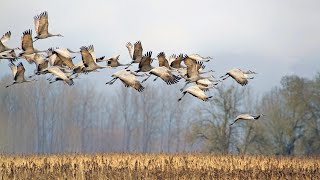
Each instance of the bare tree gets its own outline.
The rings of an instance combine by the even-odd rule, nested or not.
[[[273,154],[289,155],[297,153],[296,151],[296,147],[301,139],[304,135],[305,125],[308,118],[308,114],[306,110],[306,105],[299,96],[303,95],[306,88],[305,83],[305,79],[294,76],[284,76],[281,81],[281,88],[275,88],[270,92],[265,95],[262,99],[261,104],[261,110],[267,115],[267,119],[263,123],[263,127],[264,131],[260,132],[264,134],[264,136],[268,138],[268,144],[272,147],[271,152]]]
[[[246,89],[242,88],[240,89],[238,86],[234,85],[227,87],[221,84],[214,93],[214,98],[208,103],[203,103],[195,110],[194,115],[194,119],[192,123],[191,130],[191,134],[188,135],[190,142],[194,143],[200,140],[200,142],[206,151],[223,153],[235,151],[234,146],[237,139],[234,135],[234,131],[229,125],[232,119],[239,113],[240,109],[245,93]]]

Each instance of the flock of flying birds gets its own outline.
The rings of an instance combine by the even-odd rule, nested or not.
[[[185,79],[185,86],[179,90],[184,94],[177,100],[179,101],[188,93],[204,101],[208,101],[213,96],[207,96],[205,92],[214,88],[221,81],[231,77],[238,83],[243,86],[247,84],[249,79],[254,79],[248,75],[257,73],[251,71],[245,71],[238,68],[234,68],[230,70],[218,80],[212,75],[204,76],[204,74],[214,71],[204,71],[205,66],[204,63],[210,61],[212,57],[203,57],[197,54],[187,54],[172,55],[167,58],[164,52],[160,52],[155,59],[152,56],[152,50],[143,54],[143,48],[141,42],[137,41],[134,45],[129,42],[126,46],[129,52],[130,58],[133,60],[128,64],[123,64],[119,63],[119,55],[109,58],[101,57],[97,58],[95,54],[93,45],[85,46],[80,47],[80,51],[73,51],[67,48],[50,48],[46,50],[40,51],[34,48],[35,41],[55,36],[59,36],[64,37],[60,34],[52,34],[48,32],[48,12],[43,12],[34,17],[35,30],[37,34],[33,39],[31,29],[24,31],[22,38],[21,48],[9,48],[4,44],[10,39],[11,35],[10,31],[4,34],[0,40],[0,59],[9,59],[9,68],[11,68],[14,80],[12,84],[5,86],[9,87],[15,84],[36,81],[33,77],[48,74],[52,74],[47,80],[51,83],[58,81],[62,81],[71,86],[74,84],[74,79],[78,78],[81,74],[87,74],[92,72],[96,72],[100,69],[107,68],[116,68],[120,66],[126,67],[112,74],[113,79],[106,83],[111,85],[119,78],[126,87],[131,87],[140,92],[144,90],[142,83],[149,79],[152,75],[156,76],[155,81],[160,77],[167,85],[177,84],[181,79]],[[15,61],[18,59],[25,59],[31,64],[35,64],[36,68],[33,75],[26,78],[24,65],[20,61],[16,66]],[[74,63],[72,53],[81,53],[82,61]],[[239,119],[258,119],[261,115],[256,116],[248,114],[242,114],[245,115]],[[128,69],[134,63],[138,64],[138,69],[135,71]],[[157,59],[159,66],[155,67],[150,64]],[[103,66],[98,63],[106,61],[107,65]],[[136,77],[147,77],[141,81]],[[21,50],[17,57],[15,50]],[[190,86],[187,84],[193,84]]]

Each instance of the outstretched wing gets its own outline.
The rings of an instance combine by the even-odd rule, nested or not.
[[[37,66],[37,71],[39,72],[47,68],[48,68],[49,61],[47,60],[45,61],[44,61]]]
[[[11,31],[6,32],[3,36],[2,36],[0,40],[2,44],[3,43],[4,43],[8,41],[9,40],[10,40],[11,35]]]
[[[45,56],[41,54],[36,53],[34,56],[34,57],[33,61],[37,64],[36,65],[42,64],[45,60]]]
[[[4,52],[5,51],[9,49],[3,44],[10,39],[11,33],[9,30],[8,32],[4,34],[0,40],[0,52]]]
[[[74,84],[73,80],[67,77],[67,75],[63,72],[62,72],[60,68],[56,66],[50,66],[52,67],[48,68],[48,71],[59,78],[63,80],[69,85],[70,85],[70,86]]]
[[[96,63],[96,60],[97,58],[95,54],[94,47],[93,45],[89,45],[88,48],[88,50],[92,57],[95,63]]]
[[[108,62],[107,60],[107,65],[113,67],[118,67],[120,64],[118,60],[120,55],[117,56],[109,58]]]
[[[184,60],[185,65],[187,66],[191,66],[197,64],[197,61],[193,59],[186,55],[183,60]]]
[[[150,74],[153,74],[159,77],[169,85],[177,83],[181,78],[180,77],[173,74],[166,68],[164,67],[157,67],[153,68],[150,72]]]
[[[135,89],[140,92],[143,92],[145,88],[144,88],[138,80],[136,80],[132,87]]]
[[[239,69],[233,69],[229,71],[228,74],[229,75],[237,82],[241,85],[244,86],[248,84],[248,80],[244,77],[244,73]]]
[[[91,66],[89,65],[95,62],[94,61],[91,54],[90,53],[88,49],[88,47],[82,46],[80,49],[80,51],[82,56],[82,60],[85,67]]]
[[[188,92],[195,97],[204,101],[208,101],[209,97],[206,96],[203,90],[202,90],[196,85],[188,87],[186,91]]]
[[[198,75],[199,73],[197,69],[196,65],[192,65],[194,66],[188,66],[187,69],[187,74],[186,74],[188,78],[190,78]]]
[[[175,58],[176,59],[172,61],[170,65],[171,67],[176,68],[182,68],[181,63],[181,62],[183,59],[183,54],[180,54],[179,56]]]
[[[14,78],[16,76],[17,70],[17,66],[13,63],[12,62],[7,65],[11,68],[11,70]]]
[[[146,53],[142,58],[140,63],[139,64],[139,68],[140,70],[143,69],[150,69],[151,65],[152,57],[151,59],[152,53],[152,51],[150,51]],[[150,70],[146,70],[148,71]]]
[[[59,54],[57,54],[57,57],[61,59],[64,65],[65,65],[71,69],[72,71],[75,67],[75,66],[71,58],[67,58],[63,56],[62,56]]]
[[[16,54],[14,50],[9,50],[11,51],[5,51],[0,53],[0,59],[10,59],[12,61],[16,61],[17,59],[17,58]]]
[[[68,58],[72,58],[71,57],[70,51],[66,48],[56,48],[58,49],[54,49],[54,53],[55,52],[59,54],[64,57]]]
[[[165,53],[164,52],[160,52],[157,56],[159,63],[159,67],[163,66],[169,69],[170,67],[167,59],[166,58]]]
[[[38,35],[45,34],[49,33],[48,32],[48,14],[45,10],[45,12],[42,12],[41,14],[34,17],[35,28]]]
[[[168,62],[170,64],[176,59],[176,55],[174,54],[173,54],[169,57]]]
[[[125,73],[120,75],[120,80],[124,83],[126,87],[130,86],[140,92],[144,91],[144,87],[141,84],[136,78],[136,76],[131,73],[130,72],[130,71],[127,71],[127,72],[123,72]],[[130,73],[126,73],[128,72],[129,72]]]
[[[17,81],[22,80],[24,77],[25,69],[22,63],[20,62],[17,67],[17,72],[14,78],[16,82]]]
[[[133,60],[133,56],[134,48],[133,46],[129,41],[126,45],[127,48],[129,52],[129,54],[132,60]]]
[[[138,63],[141,61],[143,50],[142,46],[141,41],[137,41],[134,45],[134,47],[133,60]]]
[[[30,51],[30,52],[34,50],[33,46],[32,35],[32,30],[30,29],[28,30],[27,30],[23,32],[22,41],[22,50],[25,51]]]

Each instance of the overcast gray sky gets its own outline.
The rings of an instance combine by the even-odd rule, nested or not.
[[[250,69],[259,73],[250,83],[252,88],[259,92],[263,92],[278,84],[281,76],[295,74],[306,77],[313,77],[320,69],[320,10],[320,1],[304,0],[267,0],[263,1],[243,0],[203,0],[191,1],[179,0],[175,1],[169,0],[140,0],[130,1],[118,0],[114,1],[92,0],[76,0],[72,1],[58,0],[34,0],[30,1],[12,0],[1,0],[0,34],[11,30],[12,38],[8,45],[12,47],[20,45],[20,40],[23,31],[31,28],[34,32],[33,16],[45,11],[49,12],[49,32],[64,34],[63,38],[56,37],[37,41],[34,46],[38,49],[46,49],[50,47],[66,47],[77,50],[80,46],[94,44],[97,55],[113,56],[120,53],[120,61],[129,63],[129,56],[125,44],[129,41],[134,42],[141,39],[145,51],[152,50],[154,58],[160,51],[164,51],[168,56],[172,53],[198,53],[204,56],[211,56],[215,58],[207,66],[216,70],[215,75],[219,76],[224,74],[229,68],[238,67],[244,69]],[[11,73],[6,61],[1,61],[0,66],[0,75]],[[98,76],[103,78],[101,84],[108,80],[110,75],[109,70],[105,70]]]

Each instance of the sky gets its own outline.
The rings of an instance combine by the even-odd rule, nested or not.
[[[193,1],[179,0],[175,1],[169,0],[137,0],[133,1],[83,0],[57,0],[53,1],[41,0],[22,1],[18,0],[1,0],[0,34],[11,31],[13,36],[7,46],[12,47],[20,46],[20,39],[24,30],[32,29],[35,37],[33,17],[46,10],[49,15],[49,32],[61,34],[65,37],[55,37],[35,42],[34,47],[41,50],[51,47],[65,47],[75,50],[84,45],[93,44],[97,55],[109,57],[120,54],[120,62],[128,63],[130,58],[125,46],[127,42],[141,41],[145,52],[151,50],[154,58],[159,52],[164,51],[167,55],[182,53],[186,54],[197,53],[203,56],[210,56],[214,59],[207,64],[207,68],[211,68],[216,71],[214,75],[219,76],[223,75],[230,69],[235,67],[259,73],[248,83],[257,92],[265,92],[278,85],[282,76],[287,75],[296,75],[311,78],[320,70],[320,10],[320,1],[314,0],[263,0],[259,1],[247,0],[203,0]],[[103,84],[110,79],[110,74],[116,70],[104,70],[93,75],[89,75],[84,79],[98,80]],[[11,73],[6,61],[0,61],[0,76]],[[32,74],[35,65],[30,65],[25,62],[28,73]],[[82,58],[78,56],[76,62]]]

